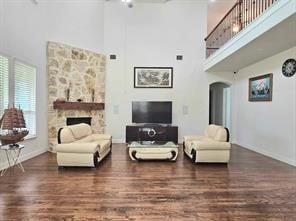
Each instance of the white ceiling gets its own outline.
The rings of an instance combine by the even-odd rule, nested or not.
[[[276,54],[288,49],[296,46],[296,14],[294,14],[257,38],[245,46],[212,67],[207,71],[236,71],[256,62]]]

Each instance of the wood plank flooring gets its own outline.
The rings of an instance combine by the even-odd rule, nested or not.
[[[97,169],[81,168],[66,168],[61,170],[57,168],[55,154],[47,153],[23,163],[26,173],[15,171],[14,176],[9,173],[0,179],[0,220],[6,221],[15,220],[68,220],[114,220],[118,221],[137,220],[165,221],[169,220],[202,221],[213,220],[217,221],[236,220],[244,221],[249,220],[259,221],[272,220],[296,220],[296,168],[234,145],[231,154],[231,161],[228,166],[219,164],[209,164],[193,165],[183,154],[181,150],[177,162],[132,162],[129,158],[124,145],[114,144],[112,155],[102,162]]]

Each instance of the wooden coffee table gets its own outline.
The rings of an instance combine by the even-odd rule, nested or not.
[[[140,142],[132,142],[127,146],[129,149],[129,155],[132,160],[144,161],[151,160],[159,160],[172,161],[176,161],[178,154],[178,150],[179,146],[172,142],[157,142],[144,141]]]

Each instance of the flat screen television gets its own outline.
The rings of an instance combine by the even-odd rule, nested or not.
[[[158,124],[156,123],[163,124],[171,124],[172,122],[172,102],[170,101],[136,101],[132,102],[132,122],[135,123],[145,123]]]

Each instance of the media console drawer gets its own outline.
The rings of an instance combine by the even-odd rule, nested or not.
[[[133,141],[171,141],[177,144],[178,142],[178,127],[176,126],[171,126],[141,125],[127,125],[126,128],[126,143],[129,143]]]

